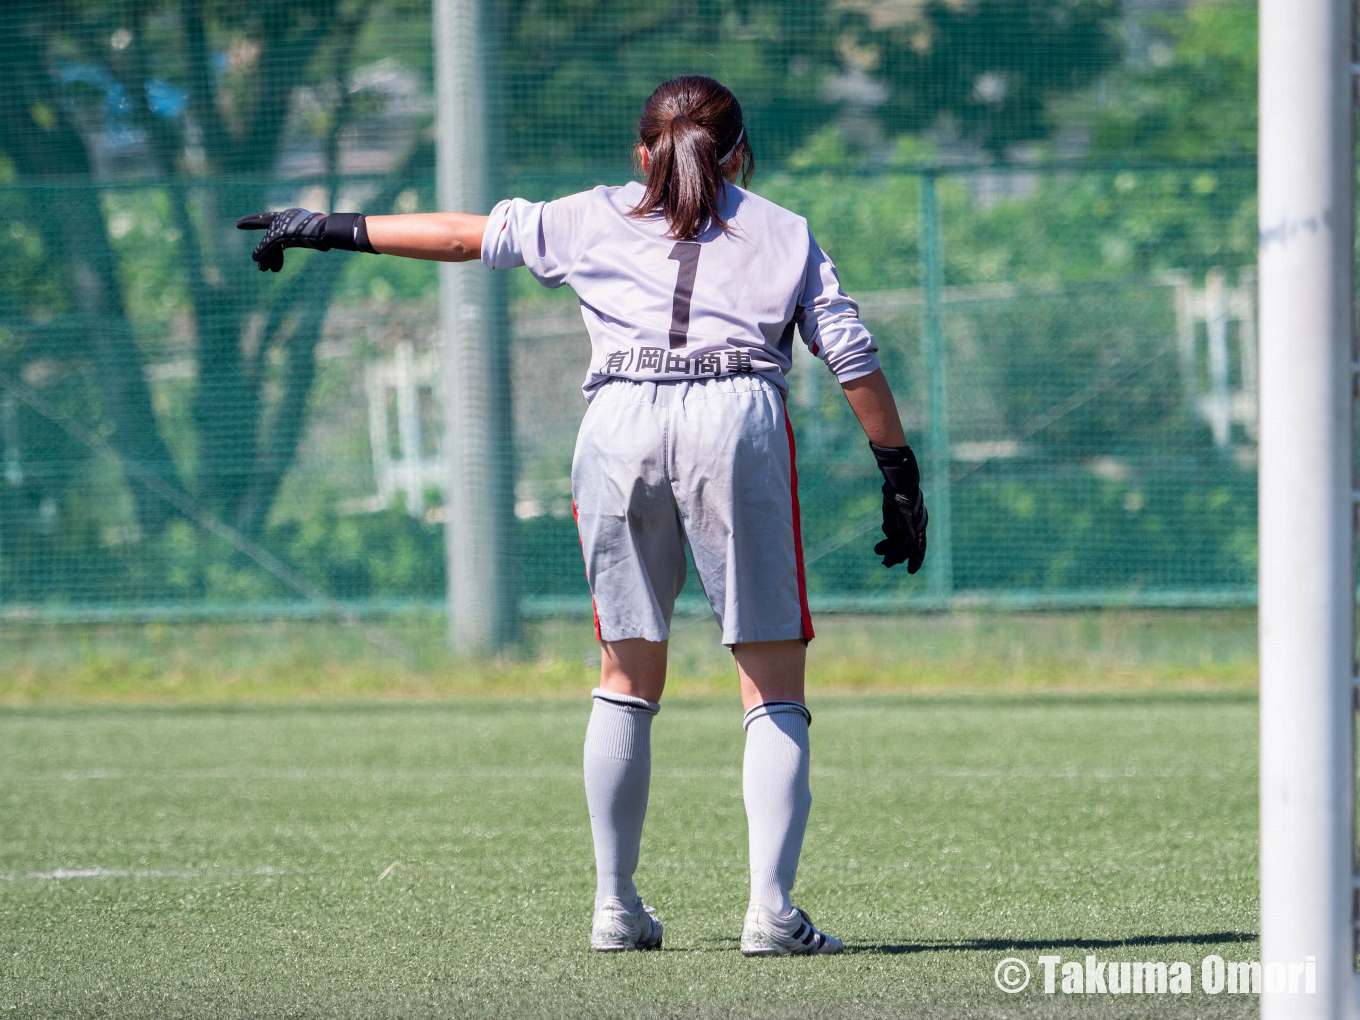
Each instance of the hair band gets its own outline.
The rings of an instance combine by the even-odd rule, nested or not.
[[[741,143],[744,136],[744,125],[740,128],[738,137],[728,152],[719,159],[719,165],[723,164],[734,155]]]

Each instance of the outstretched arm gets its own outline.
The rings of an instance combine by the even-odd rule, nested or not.
[[[377,253],[425,260],[449,262],[464,262],[480,259],[482,240],[488,220],[488,216],[459,213],[423,213],[417,214],[366,216],[368,239]]]
[[[332,249],[394,255],[434,261],[463,262],[480,258],[482,239],[488,216],[454,213],[441,213],[371,216],[354,213],[321,214],[298,208],[244,216],[236,223],[239,229],[266,231],[251,256],[260,269],[277,272],[283,267],[283,252],[289,248],[306,248],[325,251]]]

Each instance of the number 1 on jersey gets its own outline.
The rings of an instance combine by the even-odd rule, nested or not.
[[[669,335],[669,348],[674,349],[684,347],[687,341],[691,303],[697,271],[697,266],[702,245],[692,241],[681,241],[676,243],[667,258],[679,262],[676,288],[674,293],[672,317]]]

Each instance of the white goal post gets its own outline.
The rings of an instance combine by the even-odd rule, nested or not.
[[[1259,185],[1260,245],[1260,699],[1261,951],[1263,965],[1316,959],[1317,988],[1313,994],[1267,989],[1262,996],[1263,1020],[1353,1020],[1360,1015],[1355,959],[1355,625],[1353,429],[1354,166],[1352,0],[1261,0]]]

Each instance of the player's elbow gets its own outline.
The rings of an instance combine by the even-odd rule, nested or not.
[[[448,214],[439,235],[440,258],[445,261],[462,262],[480,259],[482,255],[482,244],[486,218],[461,214]]]
[[[456,233],[452,233],[443,239],[440,249],[440,257],[441,261],[462,262],[477,260],[481,258],[481,241],[480,236],[474,240]]]

